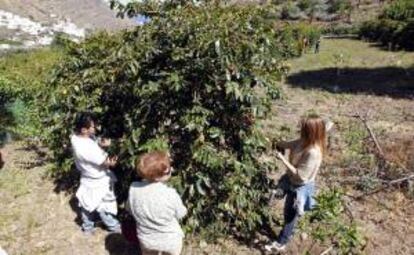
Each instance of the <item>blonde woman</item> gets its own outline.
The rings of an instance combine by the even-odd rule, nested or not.
[[[310,210],[315,204],[314,198],[315,188],[315,180],[322,162],[323,156],[326,150],[326,133],[332,127],[332,123],[324,120],[317,116],[313,116],[302,119],[300,123],[301,131],[300,138],[296,140],[287,142],[281,142],[277,144],[277,149],[283,152],[289,150],[289,156],[287,160],[281,152],[277,151],[277,156],[287,168],[287,178],[283,178],[287,181],[286,197],[284,211],[284,225],[277,239],[270,244],[265,246],[265,249],[269,251],[274,250],[282,251],[285,247],[292,235],[298,218],[303,215],[305,211]]]

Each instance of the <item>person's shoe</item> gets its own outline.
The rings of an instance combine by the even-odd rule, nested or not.
[[[270,252],[275,250],[276,251],[284,251],[286,246],[283,244],[278,243],[280,242],[275,241],[269,244],[264,247],[266,251]]]

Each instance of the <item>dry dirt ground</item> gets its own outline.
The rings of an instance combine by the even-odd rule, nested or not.
[[[290,138],[297,135],[296,126],[300,116],[310,112],[316,112],[336,122],[329,153],[319,178],[319,186],[323,187],[338,184],[343,185],[348,194],[347,198],[350,213],[366,240],[364,254],[414,254],[414,203],[409,194],[394,187],[356,200],[351,197],[362,195],[361,191],[355,189],[353,184],[342,184],[341,179],[366,174],[359,167],[349,167],[357,163],[360,149],[350,150],[346,141],[355,136],[357,145],[359,135],[365,131],[361,121],[351,116],[358,112],[362,114],[369,112],[368,123],[377,135],[387,155],[391,158],[400,160],[404,167],[413,172],[414,138],[414,73],[412,69],[414,62],[414,53],[386,52],[366,43],[350,40],[323,40],[321,54],[308,53],[303,57],[291,62],[293,72],[286,80],[282,87],[284,98],[274,104],[273,114],[263,123],[263,128],[270,137]],[[49,165],[46,156],[19,142],[8,144],[5,150],[7,154],[5,167],[0,173],[0,246],[11,254],[110,254],[115,255],[134,254],[134,250],[118,235],[111,234],[99,229],[95,236],[84,236],[76,220],[76,204],[70,195],[54,192],[55,187],[52,180],[44,178]],[[251,248],[230,239],[214,245],[208,245],[194,238],[188,238],[183,254],[262,254],[260,250]],[[315,245],[311,250],[312,240],[304,235],[296,235],[284,254],[320,254],[329,247]],[[274,209],[281,213],[282,202],[278,201]],[[351,128],[355,125],[360,128],[355,130]],[[395,178],[402,174],[397,171]],[[342,61],[337,60],[342,53]],[[327,254],[338,254],[333,251]]]

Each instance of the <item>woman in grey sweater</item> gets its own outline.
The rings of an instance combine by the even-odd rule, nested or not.
[[[137,236],[139,240],[141,250],[143,255],[158,254],[179,255],[181,252],[184,234],[180,226],[179,221],[187,214],[187,210],[176,190],[164,184],[170,179],[172,169],[170,165],[170,159],[167,153],[163,152],[153,152],[145,154],[141,157],[136,168],[139,174],[144,180],[132,183],[129,191],[128,206],[136,222],[137,228]]]

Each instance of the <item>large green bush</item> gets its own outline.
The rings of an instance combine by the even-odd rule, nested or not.
[[[156,149],[170,149],[177,172],[172,182],[182,195],[189,212],[186,222],[187,231],[203,231],[211,236],[231,234],[248,237],[268,223],[269,215],[267,200],[270,182],[266,173],[275,166],[260,160],[261,154],[266,148],[267,140],[256,126],[256,119],[264,118],[269,111],[272,100],[279,97],[277,83],[288,70],[284,60],[299,55],[296,36],[299,32],[287,24],[276,24],[266,19],[268,13],[265,8],[255,7],[205,5],[203,8],[191,6],[170,9],[152,17],[151,23],[117,34],[101,33],[72,46],[65,61],[55,70],[55,75],[49,86],[51,92],[48,105],[44,111],[46,123],[50,132],[48,141],[57,162],[55,175],[61,176],[73,168],[69,139],[75,117],[82,111],[89,111],[96,114],[102,126],[102,134],[113,138],[116,142],[111,150],[120,156],[120,164],[116,170],[122,181],[120,197],[124,196],[133,175],[134,162],[141,153]]]
[[[377,42],[392,49],[398,49],[400,48],[410,50],[414,50],[414,1],[410,0],[398,0],[389,5],[377,19],[365,22],[361,26],[359,35],[362,38]]]

